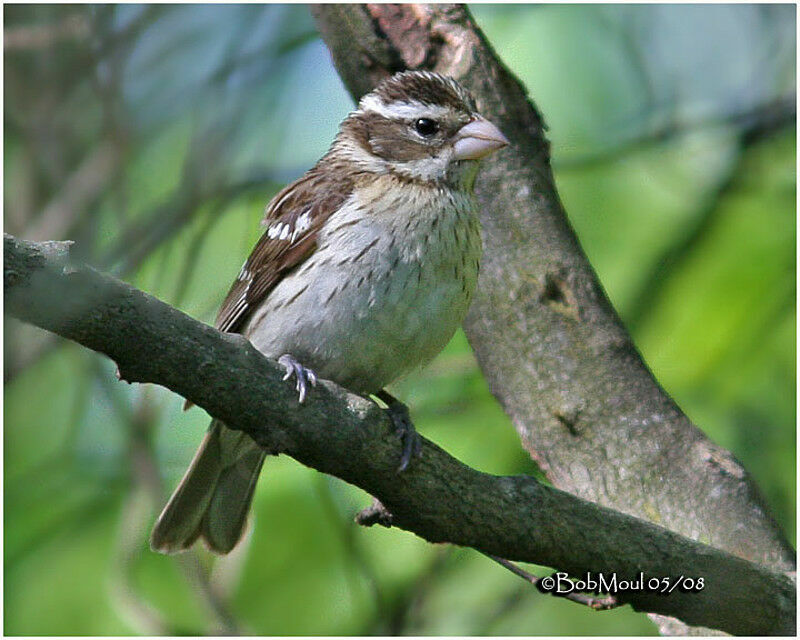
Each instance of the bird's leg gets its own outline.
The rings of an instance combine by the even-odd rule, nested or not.
[[[409,411],[407,406],[383,389],[374,395],[387,404],[387,411],[395,426],[397,432],[401,439],[403,450],[399,467],[397,472],[402,472],[408,467],[413,455],[419,456],[421,453],[421,441],[419,436],[415,429],[410,417]]]
[[[309,386],[316,386],[317,381],[317,377],[314,371],[305,367],[301,364],[290,354],[284,354],[278,359],[278,363],[284,367],[286,373],[282,380],[287,380],[293,376],[296,378],[296,389],[299,394],[299,403],[303,403],[308,391]]]

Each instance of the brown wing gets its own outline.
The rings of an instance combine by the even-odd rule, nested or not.
[[[267,206],[262,223],[266,230],[249,256],[221,307],[215,323],[216,328],[225,332],[239,332],[252,311],[257,308],[270,292],[287,273],[299,265],[316,250],[318,232],[326,221],[342,204],[349,196],[352,190],[352,184],[349,179],[332,181],[330,173],[315,168],[299,180],[280,191]]]

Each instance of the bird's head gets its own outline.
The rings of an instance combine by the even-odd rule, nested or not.
[[[344,122],[336,144],[347,149],[347,153],[363,172],[391,173],[410,181],[461,186],[473,178],[477,160],[507,145],[508,141],[498,128],[478,113],[473,97],[453,79],[433,72],[412,71],[399,73],[385,80],[360,100],[358,107]]]

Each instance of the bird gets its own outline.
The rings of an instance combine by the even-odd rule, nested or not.
[[[267,206],[262,222],[264,231],[232,285],[214,324],[219,331],[241,333],[264,355],[277,359],[294,382],[301,404],[320,376],[361,395],[373,395],[384,402],[402,440],[401,472],[421,450],[407,407],[385,390],[386,385],[429,362],[446,345],[465,316],[476,287],[482,248],[479,214],[472,190],[480,159],[510,144],[500,129],[479,113],[473,96],[453,78],[429,71],[404,71],[388,77],[360,99],[356,109],[344,119],[327,153],[304,175],[277,193]],[[150,540],[152,549],[166,554],[184,551],[200,539],[215,553],[228,554],[241,539],[257,480],[267,452],[248,436],[214,419],[188,469],[155,524]]]

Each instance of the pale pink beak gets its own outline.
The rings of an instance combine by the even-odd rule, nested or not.
[[[478,117],[462,127],[455,136],[454,149],[454,159],[459,160],[477,160],[509,144],[508,140],[496,126],[482,117]]]

